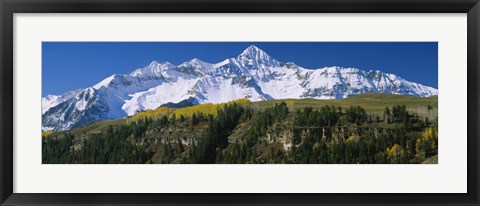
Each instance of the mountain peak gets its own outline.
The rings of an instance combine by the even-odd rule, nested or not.
[[[255,45],[251,45],[245,49],[242,53],[242,54],[251,53],[256,53],[261,52],[265,53],[265,52],[256,46]]]
[[[154,66],[160,64],[158,62],[154,60],[155,61],[153,61],[147,66]]]
[[[174,67],[176,66],[168,61],[158,62],[154,60],[155,61],[153,61],[146,67],[156,67],[160,66],[165,67],[171,68],[169,67]]]
[[[266,52],[254,45],[251,45],[245,49],[239,56],[249,56],[253,58],[258,57],[267,57],[271,58]]]
[[[99,89],[103,87],[108,87],[111,83],[115,81],[115,79],[117,79],[122,75],[116,74],[114,74],[104,79],[92,87],[95,89]]]
[[[270,66],[276,67],[280,66],[281,63],[273,58],[265,52],[259,48],[254,45],[252,45],[248,47],[237,57],[237,60],[245,66],[246,66],[261,67],[259,68]]]
[[[137,69],[130,73],[131,76],[144,77],[157,77],[161,76],[161,72],[176,67],[175,65],[167,61],[160,63],[159,63],[156,61],[152,61],[148,66],[141,68]]]
[[[208,68],[212,66],[212,64],[201,60],[197,58],[194,58],[181,64],[178,66],[185,67],[189,67],[204,68]]]
[[[193,58],[193,59],[188,62],[190,62],[202,65],[206,65],[205,64],[209,65],[211,63],[208,63],[197,58]]]

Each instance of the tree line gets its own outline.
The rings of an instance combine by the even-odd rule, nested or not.
[[[147,117],[115,128],[110,127],[97,134],[90,134],[86,137],[77,137],[67,132],[55,137],[42,137],[42,163],[99,163],[106,164],[115,163],[130,164],[151,162],[155,154],[161,157],[161,163],[212,164],[270,163],[303,164],[333,164],[416,163],[438,153],[438,130],[435,121],[421,118],[409,112],[404,105],[398,105],[391,108],[386,107],[382,115],[368,114],[363,107],[354,106],[344,109],[338,106],[323,106],[318,109],[307,107],[291,112],[285,101],[263,110],[255,110],[251,107],[235,103],[223,105],[217,109],[216,115],[196,112],[190,117],[173,115],[156,118]],[[147,131],[157,128],[164,128],[188,125],[193,130],[198,131],[200,137],[185,145],[181,140],[169,140],[160,142],[156,150],[142,144]],[[288,143],[278,140],[282,133],[289,133],[292,140]],[[234,132],[242,134],[237,140],[228,139]],[[330,135],[325,135],[325,129],[332,131]],[[391,125],[384,127],[378,125]],[[291,125],[287,129],[285,125]]]

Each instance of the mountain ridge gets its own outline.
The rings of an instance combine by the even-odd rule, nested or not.
[[[346,68],[338,66],[313,69],[307,69],[297,65],[293,62],[283,63],[275,59],[259,48],[253,45],[247,48],[235,58],[229,58],[217,63],[208,63],[196,58],[177,65],[167,62],[160,63],[153,60],[147,67],[135,69],[129,74],[114,74],[88,88],[71,91],[61,95],[50,95],[42,98],[42,130],[65,130],[81,126],[92,121],[126,117],[146,109],[153,109],[165,104],[174,104],[188,99],[199,104],[228,102],[237,99],[244,98],[254,101],[291,98],[340,99],[359,94],[372,93],[398,94],[425,97],[438,95],[438,90],[418,83],[408,81],[396,75],[376,70],[367,71],[354,68]]]

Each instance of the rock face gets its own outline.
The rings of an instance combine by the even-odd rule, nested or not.
[[[252,45],[235,58],[230,58],[218,63],[213,64],[194,59],[175,66],[169,62],[159,63],[154,61],[146,67],[137,69],[126,75],[115,74],[88,88],[73,91],[60,95],[49,95],[42,98],[42,130],[65,130],[78,127],[93,121],[126,117],[146,109],[154,109],[162,105],[179,103],[186,105],[209,103],[219,103],[244,98],[254,101],[294,98],[338,99],[365,93],[382,93],[408,95],[424,97],[439,95],[437,89],[406,80],[396,75],[375,70],[365,71],[354,68],[332,67],[313,69],[303,68],[293,63],[283,63],[276,60],[260,49]]]

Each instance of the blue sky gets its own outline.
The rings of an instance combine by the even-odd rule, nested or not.
[[[135,69],[146,66],[155,60],[159,62],[168,61],[174,64],[180,64],[185,61],[195,58],[212,63],[219,62],[227,58],[236,57],[248,46],[255,45],[276,59],[282,62],[293,62],[305,68],[319,68],[327,66],[334,66],[353,67],[365,70],[378,70],[396,74],[408,80],[438,88],[438,44],[433,42],[300,42],[42,42],[42,97],[51,94],[61,94],[70,90],[92,86],[112,74],[127,74]]]

